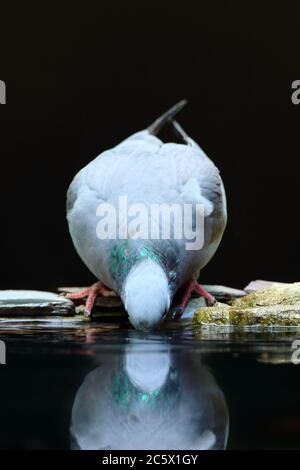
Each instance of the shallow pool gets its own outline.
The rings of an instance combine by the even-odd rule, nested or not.
[[[224,329],[194,329],[188,320],[152,334],[142,334],[133,330],[121,329],[100,332],[92,326],[85,331],[44,330],[19,334],[13,330],[0,335],[6,346],[6,365],[0,365],[1,385],[0,389],[1,411],[0,448],[54,449],[219,449],[300,448],[300,367],[292,363],[292,342],[300,337],[295,331],[274,330],[270,332],[228,330]]]

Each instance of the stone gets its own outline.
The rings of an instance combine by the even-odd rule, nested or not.
[[[268,287],[270,287],[275,284],[277,285],[280,284],[285,284],[286,286],[286,283],[277,282],[273,281],[261,280],[253,280],[255,281],[251,281],[244,289],[244,290],[246,293],[250,293],[254,292],[258,290],[264,289]]]
[[[241,298],[232,300],[229,305],[217,302],[213,307],[203,307],[196,310],[194,317],[195,323],[203,325],[221,325],[244,326],[253,326],[257,325],[270,327],[275,326],[300,326],[300,283],[286,284],[276,283],[269,287],[253,292]]]
[[[23,317],[19,316],[14,318],[8,317],[4,318],[0,318],[0,335],[15,335],[32,334],[38,336],[41,334],[51,334],[49,335],[59,334],[70,335],[78,337],[85,337],[89,343],[94,342],[93,337],[104,332],[112,331],[120,328],[120,323],[112,322],[107,322],[91,321],[84,316],[80,315],[66,317],[52,315],[50,316],[43,316]]]
[[[255,291],[242,298],[232,301],[231,305],[235,307],[249,307],[270,306],[274,306],[281,305],[288,306],[300,303],[300,281],[295,283],[274,283],[269,287]]]
[[[35,316],[47,316],[51,315],[60,316],[71,316],[75,314],[74,303],[55,293],[42,291],[24,290],[2,290],[0,293],[0,317],[15,317],[24,316],[28,317]]]

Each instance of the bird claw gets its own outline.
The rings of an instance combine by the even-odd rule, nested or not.
[[[173,309],[172,314],[173,319],[177,320],[181,317],[189,301],[193,292],[197,293],[200,296],[204,298],[207,306],[212,306],[216,303],[216,299],[202,287],[200,285],[194,278],[189,282],[188,282],[181,302],[178,306]]]
[[[210,295],[210,298],[205,298],[205,299],[207,306],[212,306],[217,302],[214,296]]]
[[[95,302],[95,300],[98,295],[106,297],[109,296],[116,296],[116,294],[99,281],[95,283],[90,287],[85,289],[79,292],[72,293],[68,293],[64,296],[71,300],[78,300],[86,298],[84,313],[84,317],[91,317],[91,313]]]
[[[90,318],[91,316],[91,311],[88,309],[84,309],[84,315],[86,318]]]
[[[184,311],[184,308],[180,306],[176,306],[172,311],[172,317],[175,321],[176,320],[180,319]]]

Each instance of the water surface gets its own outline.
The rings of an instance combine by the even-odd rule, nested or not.
[[[6,342],[7,364],[0,366],[1,382],[0,394],[1,408],[0,448],[53,449],[211,449],[300,448],[300,367],[291,363],[292,342],[300,337],[295,331],[274,330],[270,332],[225,330],[221,329],[194,329],[188,320],[167,327],[156,333],[144,334],[128,329],[117,329],[102,331],[93,324],[85,330],[43,329],[33,332],[29,329],[18,334],[14,330],[1,334],[0,338]]]

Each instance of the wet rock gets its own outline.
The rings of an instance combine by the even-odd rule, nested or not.
[[[264,289],[261,289],[249,294],[243,298],[234,300],[230,305],[237,307],[247,307],[270,306],[278,306],[276,305],[289,306],[294,305],[300,303],[300,282],[299,282],[289,284],[287,283],[275,283],[271,286]]]
[[[58,316],[53,315],[49,316],[45,316],[23,317],[19,316],[14,318],[8,317],[4,318],[0,318],[0,334],[3,335],[16,334],[20,335],[29,333],[35,335],[38,339],[40,334],[51,334],[52,340],[54,334],[74,335],[79,337],[86,336],[88,343],[93,342],[93,337],[98,334],[120,328],[120,324],[115,322],[107,322],[91,321],[82,315],[70,316]]]
[[[211,307],[202,307],[196,310],[194,317],[194,321],[199,324],[224,325],[231,325],[230,314],[230,306],[223,303],[217,302]]]
[[[270,327],[271,326],[300,326],[300,283],[288,284],[283,284],[277,283],[265,289],[258,290],[244,297],[231,301],[229,305],[221,303],[217,303],[213,306],[200,308],[195,312],[194,321],[199,324],[206,325],[222,325],[245,326],[253,326],[257,325]]]
[[[33,316],[49,316],[53,315],[58,316],[69,316],[75,314],[74,304],[70,300],[51,292],[24,290],[4,290],[0,292],[0,317],[15,317],[24,316],[28,317]]]

